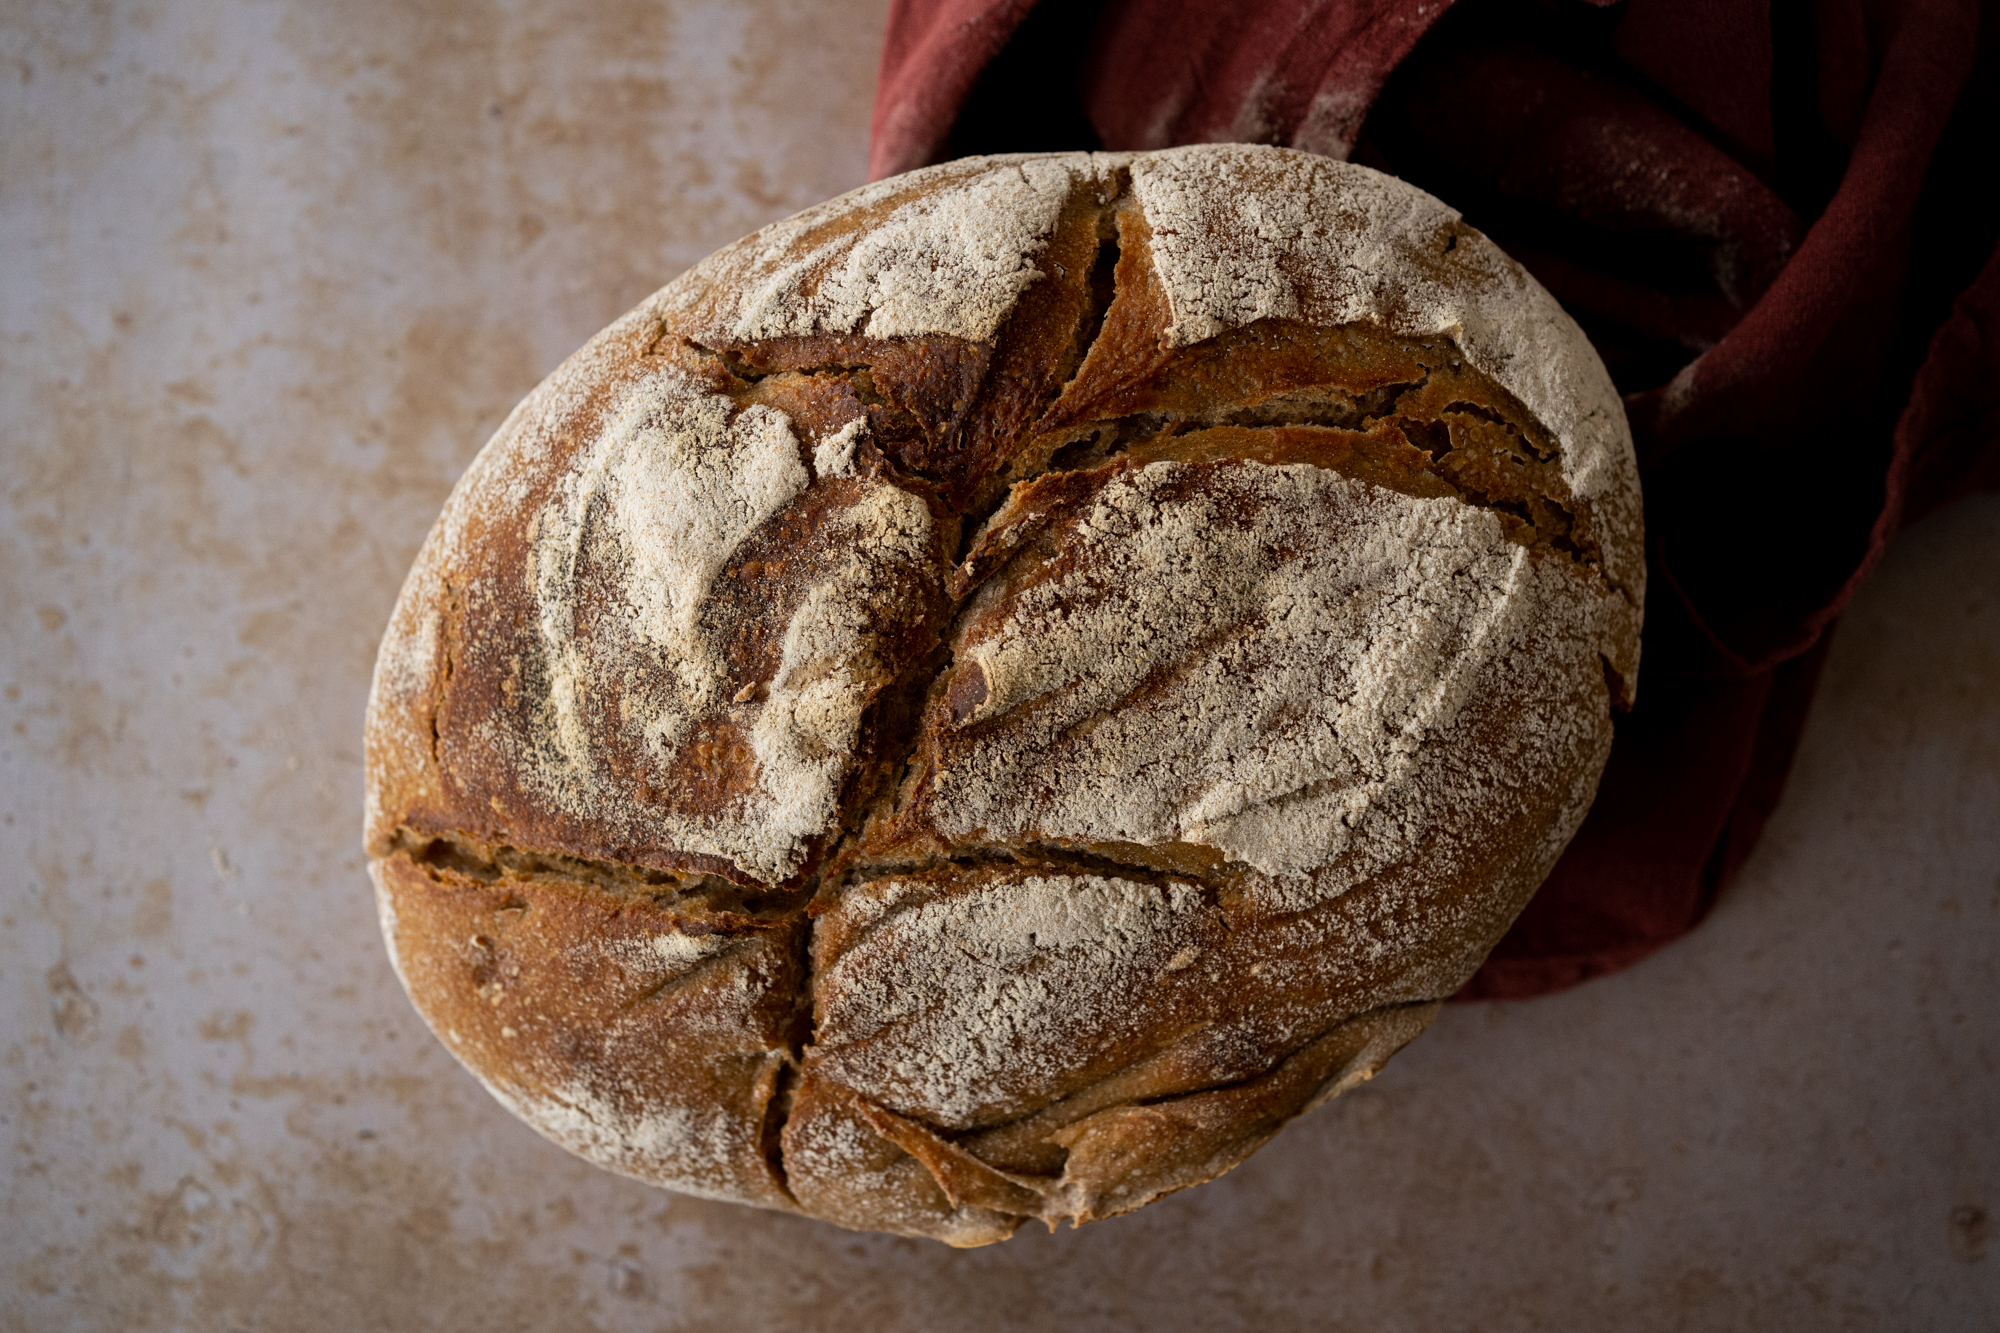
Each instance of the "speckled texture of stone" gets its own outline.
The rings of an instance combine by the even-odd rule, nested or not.
[[[218,6],[16,4],[0,17],[0,711],[0,1192],[0,1329],[1012,1329],[1092,1329],[1982,1328],[2000,1323],[2000,1016],[2000,594],[1970,572],[2000,568],[2000,499],[1965,503],[1903,537],[1842,626],[1789,795],[1741,882],[1697,935],[1630,972],[1533,1004],[1453,1008],[1378,1080],[1313,1114],[1226,1179],[1107,1225],[968,1254],[655,1192],[574,1161],[507,1115],[424,1033],[383,956],[359,848],[360,719],[373,653],[402,575],[449,485],[507,408],[585,336],[715,246],[859,182],[882,2],[508,6],[224,2]]]

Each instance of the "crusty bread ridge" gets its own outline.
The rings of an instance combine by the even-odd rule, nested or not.
[[[379,654],[367,725],[367,842],[385,937],[406,990],[439,1037],[510,1108],[557,1143],[618,1172],[688,1192],[972,1246],[1004,1238],[1027,1219],[1082,1222],[1123,1212],[1235,1166],[1294,1115],[1377,1071],[1475,970],[1575,833],[1636,682],[1644,571],[1637,469],[1618,397],[1582,334],[1543,289],[1443,204],[1389,176],[1292,150],[1220,144],[1150,153],[971,158],[874,184],[776,224],[708,258],[591,341],[520,404],[456,487],[406,582]]]

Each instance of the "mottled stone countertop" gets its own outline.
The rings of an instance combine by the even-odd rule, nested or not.
[[[2000,1319],[2000,498],[1963,503],[1904,535],[1841,627],[1787,798],[1745,875],[1698,934],[1629,972],[1537,1003],[1455,1007],[1375,1083],[1305,1118],[1237,1173],[1122,1220],[969,1253],[670,1196],[589,1168],[512,1121],[427,1035],[386,965],[359,848],[361,714],[375,644],[404,571],[451,482],[511,404],[586,336],[715,245],[859,182],[883,0],[609,3],[25,2],[0,10],[0,848],[0,1176],[0,1327],[11,1330],[822,1330],[1976,1329]]]

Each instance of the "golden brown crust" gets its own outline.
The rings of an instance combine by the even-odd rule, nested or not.
[[[513,1110],[571,1150],[650,1183],[787,1210],[793,1206],[766,1152],[765,1127],[798,1034],[797,998],[803,983],[803,923],[795,917],[679,913],[642,896],[567,877],[497,873],[398,852],[373,864],[387,933],[400,975],[439,1038]]]
[[[1221,147],[1150,155],[987,158],[874,185],[722,250],[597,338],[518,409],[459,486],[405,586],[380,656],[368,723],[369,843],[387,937],[410,995],[449,1048],[530,1124],[596,1162],[669,1187],[965,1245],[1002,1239],[1028,1218],[1078,1223],[1116,1214],[1230,1169],[1294,1115],[1380,1067],[1470,974],[1546,873],[1584,812],[1636,674],[1640,564],[1629,443],[1602,371],[1549,299],[1436,202],[1372,173],[1277,151]],[[1204,212],[1216,189],[1256,196],[1279,224],[1245,240]],[[1348,230],[1284,220],[1310,195]],[[1341,254],[1363,245],[1378,271],[1359,284]]]

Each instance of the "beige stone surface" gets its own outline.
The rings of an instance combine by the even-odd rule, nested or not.
[[[1375,1084],[1304,1119],[1240,1171],[1124,1220],[967,1253],[663,1195],[574,1161],[509,1118],[424,1032],[383,958],[359,849],[360,718],[374,646],[403,572],[450,483],[508,406],[587,335],[711,247],[859,181],[883,0],[491,5],[223,0],[208,5],[17,3],[0,10],[0,898],[0,1327],[8,1329],[1080,1329],[1995,1328],[2000,1308],[2000,499],[1967,502],[1904,536],[1842,627],[1789,795],[1741,883],[1698,935],[1628,973],[1532,1004],[1454,1008]]]

